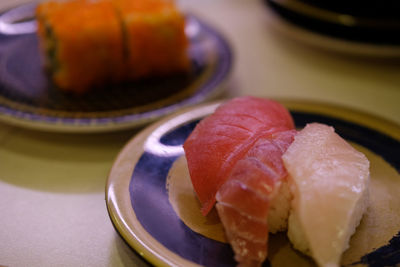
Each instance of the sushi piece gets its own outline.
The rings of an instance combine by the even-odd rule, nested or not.
[[[232,100],[219,107],[214,113],[200,122],[185,142],[184,147],[192,183],[198,197],[202,205],[202,212],[205,216],[217,201],[216,208],[225,230],[227,238],[235,253],[235,260],[243,266],[260,266],[267,256],[268,233],[286,230],[291,198],[286,179],[287,174],[281,158],[296,133],[292,119],[288,111],[280,104],[272,100],[250,97],[240,97]]]
[[[363,154],[357,151],[336,133],[332,127],[316,123],[309,124],[299,132],[295,131],[291,116],[285,108],[276,102],[270,100],[251,97],[241,97],[230,101],[220,107],[211,115],[200,122],[183,145],[193,186],[202,206],[202,212],[205,216],[216,202],[216,208],[225,230],[226,236],[235,254],[235,258],[240,266],[260,266],[267,256],[268,234],[288,229],[288,236],[294,247],[306,254],[312,256],[318,265],[330,267],[339,265],[341,254],[347,249],[350,238],[359,223],[368,204],[369,162]]]
[[[80,93],[86,92],[93,88],[130,81],[137,79],[153,76],[167,75],[179,72],[188,72],[190,65],[187,53],[188,41],[184,32],[185,22],[184,16],[180,13],[172,0],[71,0],[69,1],[51,1],[40,3],[36,11],[36,15],[38,22],[38,35],[41,49],[45,58],[45,65],[55,85],[62,90]]]
[[[292,209],[290,215],[288,225],[288,236],[295,248],[311,256],[319,266],[339,266],[341,255],[349,246],[349,240],[359,223],[367,207],[369,176],[369,163],[368,159],[335,133],[333,128],[319,123],[313,123],[308,125],[296,135],[294,140],[283,156],[284,164],[289,174],[289,181],[293,195]]]
[[[116,15],[113,5],[110,1],[97,1],[74,0],[70,1],[52,1],[39,4],[36,13],[38,24],[38,34],[41,47],[44,53],[46,69],[54,83],[62,90],[80,93],[87,92],[90,88],[101,86],[108,83],[117,83],[123,80],[124,63],[123,52],[123,37],[119,19]]]
[[[238,97],[220,106],[213,114],[199,122],[196,127],[187,139],[183,145],[187,160],[190,175],[193,186],[197,196],[202,206],[201,210],[204,216],[212,209],[216,201],[215,196],[220,187],[224,184],[237,161],[244,157],[246,154],[260,138],[268,138],[275,133],[294,129],[294,124],[290,113],[280,104],[274,101],[266,99],[251,97]]]
[[[181,12],[177,9],[173,0],[112,0],[119,15],[124,36],[125,50],[127,57],[126,76],[134,79],[154,75],[163,75],[180,72],[186,72],[189,68],[190,63],[187,54],[188,40],[185,34],[185,18]]]
[[[217,202],[216,207],[220,218],[224,226],[227,238],[235,253],[235,260],[243,266],[259,266],[266,260],[269,231],[273,233],[287,229],[287,219],[289,215],[291,198],[287,182],[287,173],[283,165],[281,157],[291,143],[296,132],[295,130],[274,133],[267,137],[260,138],[242,159],[238,160],[227,180],[218,191],[216,197]]]

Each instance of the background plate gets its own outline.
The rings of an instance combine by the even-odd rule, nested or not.
[[[330,1],[298,0],[264,0],[269,17],[271,23],[278,32],[299,42],[324,50],[338,52],[357,56],[390,59],[400,57],[400,37],[396,33],[400,31],[400,20],[398,14],[400,7],[399,1],[388,1],[381,4],[371,1],[366,2]]]
[[[195,16],[188,13],[187,18],[186,32],[190,40],[189,53],[192,63],[192,72],[187,75],[180,75],[149,79],[110,88],[99,89],[82,96],[78,96],[57,90],[44,74],[35,31],[36,23],[33,17],[36,4],[27,4],[8,11],[0,15],[0,120],[21,126],[37,129],[53,131],[84,132],[92,132],[116,130],[144,124],[184,107],[212,98],[222,92],[222,83],[229,73],[232,63],[232,52],[227,42],[221,34]]]
[[[182,111],[148,127],[130,141],[119,154],[112,168],[107,182],[106,199],[108,210],[113,224],[124,240],[149,262],[158,266],[193,266],[197,265],[214,266],[235,266],[232,252],[229,245],[208,238],[193,231],[182,222],[175,212],[169,201],[166,186],[166,178],[173,163],[183,153],[182,144],[200,119],[214,111],[218,104],[216,103]],[[371,154],[370,162],[378,158],[390,168],[390,175],[384,170],[379,173],[378,183],[387,175],[395,178],[391,182],[400,183],[400,127],[385,120],[344,108],[322,104],[293,101],[280,101],[289,108],[298,127],[302,127],[308,122],[319,122],[334,126],[340,135]],[[390,235],[379,248],[375,247],[356,259],[351,259],[351,263],[362,263],[377,266],[400,264],[400,235],[400,210],[389,211],[396,217]],[[281,265],[283,260],[287,260],[286,253],[295,257],[295,261],[303,266],[309,266],[313,264],[311,260],[292,250],[289,245],[284,253],[286,242],[274,236],[270,244],[271,261],[264,264]],[[377,171],[375,162],[371,162],[371,171]],[[384,230],[378,229],[379,235],[383,235]],[[274,243],[279,245],[279,249],[273,248]],[[366,221],[375,218],[362,219]],[[399,184],[395,189],[400,190]]]

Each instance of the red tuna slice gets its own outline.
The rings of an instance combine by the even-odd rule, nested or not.
[[[242,159],[238,160],[228,178],[218,191],[216,197],[217,203],[216,207],[220,218],[224,226],[227,238],[235,253],[235,259],[239,262],[241,266],[260,266],[267,256],[267,252],[268,236],[270,224],[271,209],[277,209],[273,216],[281,218],[274,219],[275,223],[286,224],[289,213],[290,202],[291,198],[289,193],[285,197],[281,190],[284,183],[287,183],[287,173],[282,160],[282,155],[293,141],[296,130],[290,130],[283,132],[275,133],[267,137],[260,138],[246,154]],[[274,229],[282,227],[274,225]],[[273,202],[277,203],[275,208]]]
[[[184,148],[187,160],[190,175],[194,189],[202,206],[202,212],[204,216],[211,210],[215,203],[215,196],[221,185],[225,182],[235,163],[242,158],[260,137],[269,135],[273,133],[287,130],[294,129],[294,124],[291,116],[287,109],[279,103],[272,100],[252,97],[240,97],[229,101],[222,105],[211,115],[201,121],[196,127],[184,144]]]

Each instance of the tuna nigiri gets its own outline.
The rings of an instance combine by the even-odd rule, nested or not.
[[[219,188],[226,180],[236,162],[243,157],[256,141],[262,137],[267,137],[274,133],[294,129],[294,125],[293,120],[289,112],[279,103],[271,100],[252,97],[238,97],[222,105],[211,115],[201,121],[190,135],[183,145],[187,159],[191,180],[197,195],[201,203],[203,215],[206,215],[211,209],[215,203],[215,196]]]
[[[307,254],[311,255],[319,266],[339,266],[342,252],[348,248],[350,236],[354,233],[367,206],[369,175],[369,163],[368,159],[335,133],[333,128],[323,124],[313,123],[308,125],[296,135],[295,139],[283,156],[284,164],[289,174],[289,180],[294,198],[292,204],[292,210],[289,218],[288,235],[295,248]]]
[[[235,260],[245,265],[261,265],[267,255],[268,232],[286,229],[286,221],[289,211],[290,195],[286,186],[286,174],[281,157],[293,139],[295,133],[293,121],[288,111],[280,104],[272,100],[250,97],[241,97],[230,101],[218,108],[215,113],[200,122],[186,141],[184,145],[189,171],[194,189],[202,205],[202,211],[205,216],[218,200],[217,210],[225,229],[227,237],[235,253]]]
[[[267,137],[260,138],[242,159],[238,160],[227,180],[218,191],[216,198],[217,202],[216,207],[220,218],[225,228],[226,235],[235,253],[235,259],[244,266],[258,266],[266,259],[269,232],[274,232],[285,230],[287,226],[286,221],[289,214],[291,197],[286,180],[287,173],[281,159],[283,153],[291,143],[296,132],[294,129],[273,134]]]

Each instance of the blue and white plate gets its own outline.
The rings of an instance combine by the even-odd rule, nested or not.
[[[34,16],[35,4],[26,4],[0,14],[0,120],[11,124],[42,130],[72,132],[93,132],[117,130],[142,125],[184,107],[205,101],[219,95],[223,90],[223,83],[226,79],[230,71],[232,63],[232,53],[229,45],[225,38],[216,30],[192,14],[187,14],[187,24],[185,30],[190,40],[189,53],[192,63],[192,72],[187,75],[180,75],[144,80],[122,86],[97,90],[82,96],[75,95],[57,90],[49,80],[43,71],[36,33],[36,23]]]
[[[106,189],[106,202],[111,221],[122,238],[147,261],[156,266],[235,266],[232,250],[228,244],[192,228],[176,208],[176,203],[171,202],[171,184],[167,185],[167,180],[171,179],[172,170],[183,154],[182,144],[193,129],[198,121],[214,111],[219,103],[215,103],[182,110],[146,128],[126,144],[114,163],[109,176]],[[304,127],[308,122],[319,122],[333,126],[340,135],[349,141],[367,156],[371,164],[371,204],[350,243],[350,249],[343,254],[342,265],[347,266],[358,263],[374,266],[393,266],[400,263],[400,173],[400,126],[376,117],[346,108],[319,103],[282,100],[282,103],[289,108],[298,128]],[[264,266],[314,266],[312,260],[292,248],[284,233],[271,236],[269,246],[269,257]],[[177,204],[184,206],[195,199],[192,190],[185,190],[182,195],[175,198],[182,202]],[[199,213],[199,210],[191,210],[190,213]],[[204,227],[211,227],[211,224],[204,223]]]

